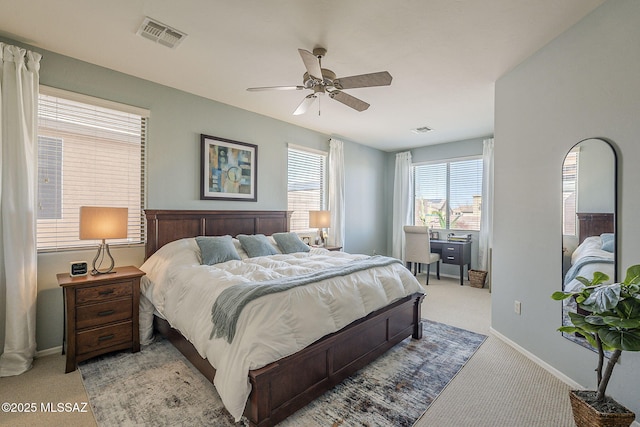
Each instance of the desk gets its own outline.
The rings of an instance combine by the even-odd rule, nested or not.
[[[460,242],[441,240],[430,240],[431,252],[440,254],[443,263],[448,264],[460,265],[460,285],[463,286],[464,276],[464,266],[467,265],[467,272],[471,267],[471,242]]]

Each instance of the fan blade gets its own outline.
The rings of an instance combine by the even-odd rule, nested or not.
[[[329,93],[329,96],[333,99],[346,105],[360,112],[365,110],[369,108],[370,104],[367,103],[359,99],[340,91],[334,91]]]
[[[306,50],[302,49],[298,49],[299,53],[310,76],[314,77],[315,79],[322,80],[323,78],[321,68],[317,57],[312,53]]]
[[[317,97],[315,94],[311,94],[307,96],[306,96],[294,112],[293,115],[301,115],[305,113],[314,102]]]
[[[273,86],[271,87],[259,87],[247,88],[247,91],[259,91],[278,90],[301,90],[306,88],[303,86]]]
[[[345,77],[335,79],[333,83],[336,89],[346,89],[367,87],[382,86],[390,85],[393,77],[386,71],[381,72]]]

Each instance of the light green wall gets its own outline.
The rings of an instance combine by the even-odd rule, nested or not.
[[[640,199],[639,194],[640,170],[637,166],[640,155],[640,78],[640,3],[636,0],[610,0],[496,82],[495,109],[495,200],[492,296],[492,325],[494,329],[583,386],[594,389],[597,354],[565,339],[556,330],[561,324],[561,304],[550,299],[553,292],[561,289],[561,166],[567,152],[577,142],[590,137],[605,137],[612,141],[618,152],[618,199],[619,276],[629,265],[640,263]],[[614,372],[608,391],[610,395],[636,413],[640,413],[638,386],[640,382],[640,353],[624,353]],[[514,299],[522,302],[521,316],[513,312]]]
[[[151,113],[149,127],[147,153],[147,208],[164,209],[287,210],[286,157],[287,142],[328,151],[329,136],[167,87],[54,53],[26,46],[43,54],[40,80],[42,84],[149,109]],[[351,252],[380,253],[386,246],[386,222],[384,197],[379,190],[384,184],[384,152],[345,140],[346,210],[347,221],[345,249]],[[251,143],[258,145],[258,202],[199,201],[200,133]],[[54,274],[67,271],[69,262],[82,259],[91,261],[93,251],[40,254],[38,258],[38,291],[36,337],[39,351],[61,345],[63,318],[62,294]],[[114,248],[112,252],[118,265],[142,265],[144,254],[144,247]],[[4,321],[0,320],[0,332],[4,331]],[[14,41],[4,39],[9,43],[21,45]]]

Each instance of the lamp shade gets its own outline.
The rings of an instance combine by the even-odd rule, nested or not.
[[[330,227],[330,211],[322,210],[324,211],[309,211],[309,227],[314,228],[326,228]]]
[[[128,215],[128,208],[106,207],[98,207],[82,206],[80,209],[80,225],[79,236],[80,240],[91,240],[118,239],[127,237]]]

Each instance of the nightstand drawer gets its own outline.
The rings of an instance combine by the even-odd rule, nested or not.
[[[76,308],[76,328],[81,329],[93,326],[102,325],[121,320],[127,320],[132,318],[132,298],[126,298],[124,299],[116,300],[103,303],[93,304],[80,306]]]
[[[87,353],[117,345],[129,342],[133,342],[132,329],[132,322],[129,321],[118,324],[77,333],[77,354]]]
[[[82,304],[100,302],[117,298],[132,296],[132,281],[122,281],[124,282],[119,282],[101,285],[92,287],[80,288],[76,290],[76,304]]]

